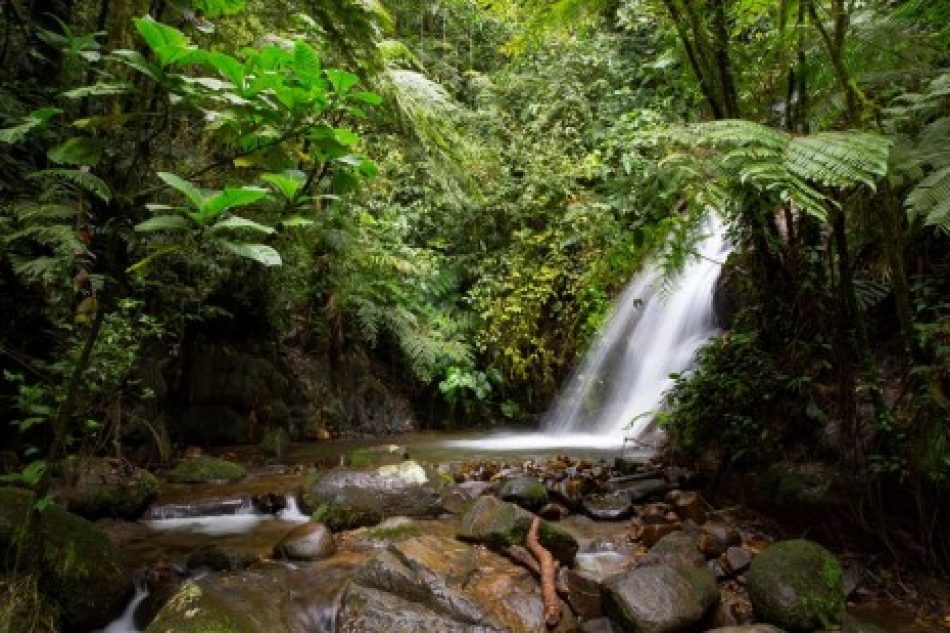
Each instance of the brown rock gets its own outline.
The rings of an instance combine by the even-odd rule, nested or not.
[[[670,511],[670,505],[663,503],[652,503],[644,505],[640,512],[640,517],[643,522],[647,524],[661,524],[668,523],[667,518]]]
[[[564,505],[557,503],[548,503],[539,510],[538,513],[542,518],[553,521],[558,521],[567,517],[571,513]]]
[[[661,524],[647,523],[643,525],[643,529],[639,539],[645,546],[650,547],[654,545],[664,537],[674,532],[681,530],[681,525],[677,523],[673,524]]]
[[[700,550],[705,554],[707,558],[716,558],[722,555],[728,548],[741,545],[741,537],[737,530],[725,524],[710,522],[702,526],[702,530],[697,539],[697,544]]]
[[[673,500],[673,508],[676,514],[682,519],[691,519],[696,523],[701,525],[706,522],[706,515],[704,502],[697,492],[682,492]]]
[[[734,576],[739,574],[748,569],[752,561],[752,555],[748,551],[741,547],[737,547],[733,546],[728,548],[726,552],[719,557],[719,563],[723,570],[727,576]]]

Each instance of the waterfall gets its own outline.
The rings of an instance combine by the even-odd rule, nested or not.
[[[696,245],[695,254],[675,278],[665,280],[659,265],[650,264],[629,282],[614,305],[611,315],[581,364],[575,369],[543,420],[541,433],[511,434],[455,443],[459,447],[495,450],[562,448],[616,448],[631,440],[639,440],[654,428],[653,419],[673,381],[669,376],[688,370],[699,347],[718,332],[713,311],[713,294],[722,263],[730,250],[722,223],[711,217],[703,226],[703,235]]]
[[[704,237],[697,245],[697,254],[668,286],[664,286],[662,272],[657,265],[649,265],[628,284],[615,305],[611,318],[544,418],[543,428],[551,434],[594,433],[622,442],[624,438],[639,438],[649,429],[666,393],[674,382],[669,376],[689,369],[698,348],[717,332],[713,309],[713,296],[721,265],[729,250],[721,223],[710,219],[704,228]]]

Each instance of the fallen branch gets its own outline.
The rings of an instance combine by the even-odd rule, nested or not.
[[[500,551],[514,562],[523,566],[540,580],[542,573],[538,563],[528,550],[521,546],[517,545],[504,548]],[[563,577],[559,574],[557,580],[557,584],[556,589],[559,596],[569,605],[570,590],[565,583]]]
[[[535,516],[528,533],[526,543],[528,549],[537,561],[540,569],[540,577],[545,620],[548,627],[554,627],[559,623],[562,613],[561,603],[557,591],[557,564],[551,553],[539,543],[539,534],[541,519]]]

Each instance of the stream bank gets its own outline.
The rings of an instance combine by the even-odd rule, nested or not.
[[[557,580],[564,614],[557,631],[703,631],[726,626],[746,626],[763,619],[750,590],[750,570],[782,533],[775,525],[740,508],[711,508],[698,493],[701,481],[688,470],[661,467],[642,458],[622,460],[604,455],[453,456],[438,437],[425,435],[397,444],[349,443],[291,444],[282,464],[268,463],[250,447],[221,448],[215,455],[241,461],[249,473],[239,481],[190,484],[170,483],[164,472],[158,498],[140,521],[105,520],[98,522],[133,570],[141,591],[129,597],[136,602],[107,631],[271,631],[544,631],[539,581],[510,548],[522,545],[528,519],[535,511],[546,519],[550,538],[541,539],[563,563]],[[938,622],[891,595],[862,561],[846,556],[824,623],[831,626],[846,605],[845,631],[937,631]],[[794,558],[780,560],[779,570],[799,567]],[[332,534],[316,528],[315,518],[334,528]],[[765,594],[785,591],[773,586]]]

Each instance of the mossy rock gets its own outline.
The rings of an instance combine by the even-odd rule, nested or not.
[[[503,548],[515,545],[523,546],[535,515],[514,504],[502,501],[492,496],[483,496],[474,501],[462,517],[457,535],[462,540],[483,543],[493,547]],[[571,565],[578,550],[578,543],[571,534],[546,521],[542,521],[539,533],[539,541],[564,565]]]
[[[255,633],[261,629],[255,626],[253,622],[239,613],[233,612],[229,603],[220,599],[216,592],[208,591],[194,580],[183,584],[179,590],[159,612],[146,629],[146,633]]]
[[[266,456],[275,458],[279,460],[283,459],[287,454],[290,444],[290,436],[284,428],[279,427],[277,428],[268,428],[265,432],[262,440],[259,446],[261,453]]]
[[[134,467],[127,463],[116,463],[111,460],[91,458],[71,463],[67,468],[66,477],[69,483],[56,492],[55,496],[69,511],[88,519],[113,518],[127,520],[137,520],[159,494],[159,480],[146,470]]]
[[[514,503],[532,511],[537,511],[547,503],[548,497],[547,489],[541,482],[534,478],[525,476],[519,476],[507,480],[502,486],[499,495],[502,500]]]
[[[424,517],[435,517],[443,512],[440,495],[440,485],[425,468],[413,461],[405,461],[395,465],[387,465],[376,468],[338,468],[328,471],[320,476],[307,478],[303,498],[306,506],[314,510],[314,520],[323,522],[334,531],[347,530],[376,525],[385,518],[393,516]]]
[[[168,480],[174,483],[193,483],[228,482],[237,481],[247,476],[247,471],[242,465],[222,459],[203,456],[184,460],[169,473]]]
[[[32,576],[23,576],[17,577],[0,575],[0,632],[5,633],[59,633],[59,608],[39,591],[36,579]]]
[[[843,613],[844,599],[842,588],[842,570],[838,561],[832,554],[816,543],[800,539],[779,542],[772,545],[754,559],[747,577],[747,589],[758,619],[791,631],[807,631],[830,627],[840,622]]]
[[[44,511],[42,517],[42,539],[43,547],[38,586],[43,595],[60,608],[62,626],[67,630],[88,631],[103,626],[120,613],[133,591],[132,583],[121,562],[121,558],[103,531],[90,522],[51,504]],[[29,491],[13,488],[0,488],[0,547],[3,569],[10,570],[15,562],[17,547],[34,498]]]

